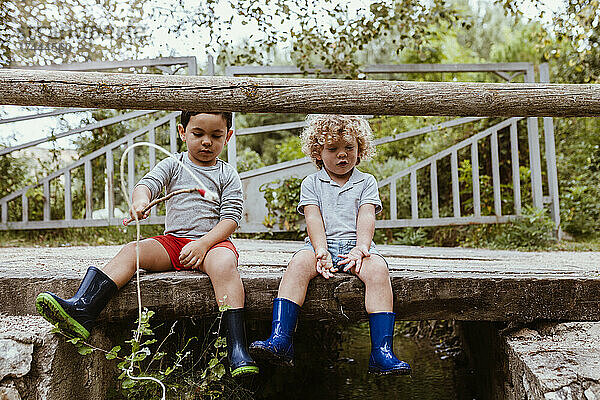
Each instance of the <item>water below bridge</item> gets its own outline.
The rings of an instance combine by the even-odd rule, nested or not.
[[[254,383],[256,390],[252,398],[268,400],[283,399],[373,399],[382,400],[397,399],[444,400],[485,398],[477,395],[474,383],[476,375],[468,367],[465,362],[456,361],[432,345],[430,339],[421,339],[400,334],[395,337],[394,346],[396,355],[411,364],[413,371],[412,376],[375,376],[367,373],[370,348],[368,324],[353,324],[343,329],[338,346],[334,351],[322,351],[327,345],[307,336],[298,338],[296,347],[298,353],[295,368],[289,369],[262,366],[261,374]]]

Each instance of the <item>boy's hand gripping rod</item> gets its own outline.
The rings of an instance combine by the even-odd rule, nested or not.
[[[198,191],[202,196],[206,196],[206,190],[199,188],[192,188],[188,189],[183,189],[172,192],[163,197],[156,199],[148,204],[142,211],[142,214],[146,214],[152,207],[162,202],[167,200],[176,195],[186,193],[192,193]],[[126,226],[135,220],[134,218],[125,218],[122,222],[123,225]]]
[[[125,154],[132,150],[133,148],[141,146],[148,146],[157,149],[172,158],[184,169],[189,173],[198,185],[196,188],[183,189],[172,192],[161,198],[156,199],[147,205],[142,212],[145,213],[155,205],[159,203],[167,200],[175,195],[185,193],[192,193],[197,191],[205,198],[214,200],[218,199],[218,196],[206,188],[206,187],[202,182],[188,167],[166,150],[161,147],[149,142],[138,142],[127,148],[122,156],[121,163],[121,174],[124,174],[123,162],[125,158]],[[126,200],[131,208],[131,204],[122,179],[122,188],[124,192]],[[135,220],[135,218],[127,218],[122,221],[122,225],[126,226]]]

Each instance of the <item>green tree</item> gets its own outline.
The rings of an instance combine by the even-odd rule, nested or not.
[[[144,14],[143,1],[122,2],[113,0],[59,0],[55,1],[35,0],[16,1],[10,0],[3,0],[0,13],[0,66],[23,65],[43,65],[53,63],[62,63],[104,60],[112,60],[120,58],[134,58],[140,49],[147,44],[148,35],[143,24]]]
[[[264,64],[271,61],[278,48],[287,47],[290,61],[305,71],[321,64],[341,77],[360,78],[359,61],[371,45],[384,37],[389,37],[391,46],[386,51],[398,54],[405,47],[421,51],[430,39],[439,35],[436,27],[452,25],[456,23],[469,24],[468,17],[444,0],[435,0],[426,3],[415,0],[370,1],[363,5],[355,6],[339,0],[314,4],[306,0],[294,0],[270,2],[266,0],[254,1],[248,0],[228,2],[234,17],[221,17],[216,8],[220,0],[209,0],[191,8],[182,2],[171,8],[156,8],[153,17],[157,22],[178,20],[172,31],[185,33],[184,25],[199,30],[208,29],[210,45],[219,48],[218,62],[223,65]],[[255,26],[261,34],[249,38],[237,47],[232,32],[238,20],[243,25]]]

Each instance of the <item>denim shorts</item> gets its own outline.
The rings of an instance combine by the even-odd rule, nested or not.
[[[356,246],[356,240],[327,240],[327,246],[332,258],[333,268],[337,269],[340,261],[345,260],[339,255],[344,255],[350,252],[350,250]],[[381,257],[389,268],[389,266],[385,259],[376,248],[375,244],[372,242],[368,252],[372,255],[377,255]],[[300,251],[307,250],[315,251],[311,243],[307,238],[303,247],[294,253],[294,255]],[[351,273],[350,270],[346,271],[343,271],[344,264],[342,264],[337,272],[344,272]]]

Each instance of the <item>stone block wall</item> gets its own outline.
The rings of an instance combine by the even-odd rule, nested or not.
[[[106,359],[102,353],[96,352],[86,356],[79,355],[74,346],[55,334],[51,333],[52,325],[39,316],[0,316],[0,400],[53,400],[104,399],[109,386],[113,384],[115,369],[115,363]],[[111,342],[100,329],[95,329],[89,342],[95,346],[106,349],[111,349]]]
[[[539,325],[534,328],[524,328],[505,336],[505,353],[509,374],[505,383],[505,398],[511,400],[531,399],[550,400],[600,400],[600,322],[569,322],[565,323]]]

